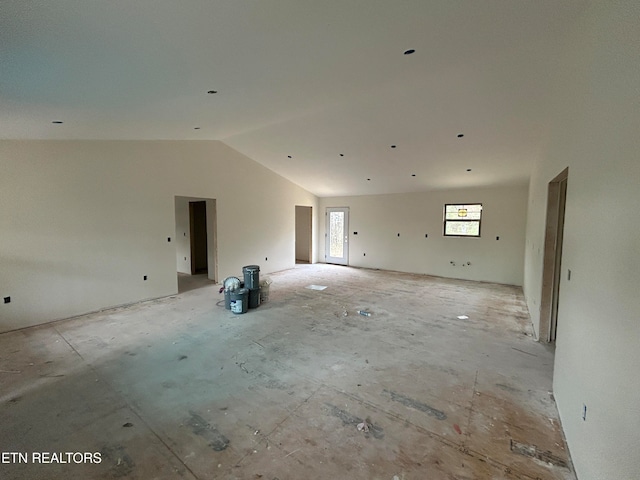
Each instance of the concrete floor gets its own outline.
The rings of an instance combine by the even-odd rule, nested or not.
[[[0,479],[23,479],[278,479],[574,479],[551,391],[553,349],[533,340],[521,289],[515,287],[327,265],[304,265],[271,275],[270,302],[239,316],[215,305],[222,297],[211,283],[179,295],[43,326],[0,335],[0,452],[28,452],[28,463],[0,463]],[[33,452],[100,452],[102,463],[32,463]],[[309,284],[328,286],[322,291],[306,289]],[[357,309],[370,309],[370,318],[356,314]],[[357,425],[366,420],[369,432],[358,431]]]
[[[192,275],[181,273],[177,273],[178,289],[178,293],[184,293],[188,291],[204,287],[208,285],[212,285],[215,283],[208,279],[208,275],[206,273],[202,274],[198,274]]]

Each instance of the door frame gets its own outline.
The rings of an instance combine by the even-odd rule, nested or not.
[[[344,265],[349,265],[349,207],[326,207],[325,214],[325,263]],[[345,216],[343,245],[344,247],[344,253],[343,257],[330,257],[329,254],[330,250],[329,241],[329,217],[331,212],[343,212]]]
[[[557,176],[549,182],[548,188],[547,211],[543,263],[543,268],[539,331],[540,340],[549,343],[555,342],[556,336],[562,266],[562,249],[568,175],[568,167]]]
[[[190,239],[191,235],[189,203],[196,201],[206,201],[207,235],[207,249],[208,279],[218,281],[217,214],[217,202],[215,198],[194,197],[181,195],[174,195],[175,215],[175,234],[176,258],[176,268],[178,273],[191,274],[191,250]]]

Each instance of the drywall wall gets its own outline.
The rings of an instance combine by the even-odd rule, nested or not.
[[[305,206],[295,206],[296,218],[296,260],[309,261],[311,250],[311,243],[313,234],[312,229],[312,208]]]
[[[527,196],[527,186],[521,186],[485,189],[469,189],[386,195],[320,198],[321,218],[319,225],[320,238],[324,240],[326,227],[325,212],[326,207],[350,207],[349,264],[353,266],[429,274],[447,277],[518,285],[522,285]],[[443,207],[445,203],[483,203],[481,238],[443,237]],[[320,259],[325,259],[325,242],[319,242]]]
[[[640,366],[640,294],[640,222],[634,212],[640,204],[640,89],[640,4],[636,1],[593,2],[569,35],[565,49],[558,52],[557,87],[552,100],[555,118],[550,124],[548,145],[531,177],[525,263],[525,293],[534,324],[538,329],[547,190],[548,182],[565,168],[569,167],[554,374],[554,393],[577,474],[580,480],[637,479],[640,474],[640,378],[637,371]],[[571,280],[567,280],[568,269],[572,271]],[[584,404],[588,412],[583,420]]]
[[[175,196],[216,199],[218,278],[240,274],[243,265],[258,264],[265,273],[293,267],[295,252],[295,204],[317,205],[317,199],[309,193],[220,142],[206,141],[0,141],[0,203],[3,207],[0,223],[0,298],[11,296],[11,303],[0,303],[0,332],[80,314],[108,307],[177,293],[175,232],[176,228]]]
[[[189,203],[196,201],[206,201],[207,223],[207,242],[208,278],[217,282],[217,262],[216,237],[217,233],[216,210],[216,200],[201,198],[175,196],[175,226],[176,266],[178,273],[191,274],[191,241],[190,222]]]

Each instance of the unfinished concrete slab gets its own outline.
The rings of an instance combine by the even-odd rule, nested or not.
[[[271,275],[270,302],[239,316],[218,305],[223,297],[212,283],[175,296],[0,335],[0,452],[27,452],[28,462],[0,463],[1,479],[76,478],[313,479],[575,479],[551,392],[553,349],[533,340],[521,289],[517,287],[327,265],[302,265]],[[99,452],[100,463],[33,463],[33,452]],[[307,290],[309,284],[328,286],[325,290]],[[359,309],[373,313],[368,317],[356,314]],[[366,422],[368,431],[358,430],[357,425]]]

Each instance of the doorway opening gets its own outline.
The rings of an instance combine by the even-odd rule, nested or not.
[[[295,264],[308,264],[312,263],[312,207],[302,206],[295,206]]]
[[[207,235],[206,206],[206,201],[194,201],[189,203],[190,244],[191,262],[191,275],[208,274]]]
[[[562,249],[568,175],[568,167],[550,182],[548,188],[547,212],[543,264],[543,271],[540,320],[540,340],[550,343],[555,343],[558,324],[558,313],[560,298],[560,290],[562,275]]]
[[[348,258],[349,254],[348,243],[349,215],[349,208],[345,207],[335,208],[331,207],[326,209],[326,231],[325,236],[326,240],[325,253],[325,262],[335,264],[348,265]]]
[[[217,280],[217,237],[216,214],[216,200],[204,198],[175,196],[176,235],[176,252],[178,293],[209,285]]]

